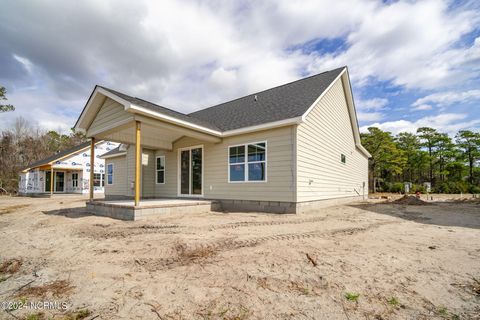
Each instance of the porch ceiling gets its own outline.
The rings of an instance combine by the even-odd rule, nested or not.
[[[175,132],[170,130],[158,128],[148,124],[142,124],[141,131],[141,146],[154,149],[163,149],[172,150],[172,143],[183,136],[181,133]],[[135,144],[135,123],[133,120],[132,122],[96,135],[95,138],[105,140],[128,144]]]
[[[141,115],[135,115],[133,120],[123,124],[109,128],[101,132],[91,135],[97,139],[105,140],[128,144],[135,144],[135,135],[136,121],[141,122],[141,145],[148,148],[172,150],[173,148],[172,143],[184,136],[190,137],[209,142],[217,143],[221,141],[221,138],[217,137],[173,124]]]

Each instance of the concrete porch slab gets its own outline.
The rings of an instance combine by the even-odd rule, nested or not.
[[[197,213],[201,213],[219,210],[220,204],[216,201],[196,199],[176,199],[147,199],[141,200],[138,206],[135,206],[133,200],[96,200],[87,202],[87,210],[96,215],[109,217],[124,220],[140,220],[149,216],[166,214],[171,213],[183,213],[188,214]]]

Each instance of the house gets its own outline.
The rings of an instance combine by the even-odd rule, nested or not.
[[[80,194],[85,194],[89,192],[90,186],[89,180],[91,168],[91,157],[90,142],[87,142],[60,152],[52,156],[36,162],[29,165],[19,173],[19,195],[44,195],[56,193],[61,194],[67,193]],[[93,179],[93,187],[94,193],[103,194],[105,181],[105,161],[100,156],[116,148],[119,144],[107,141],[99,141],[95,146],[95,150],[96,158],[94,162]]]
[[[120,206],[127,215],[120,218],[133,219],[148,207],[159,204],[145,199],[191,199],[199,201],[212,201],[224,210],[259,211],[288,213],[303,212],[334,201],[350,201],[366,197],[368,190],[368,159],[370,155],[361,144],[354,102],[347,67],[342,67],[194,112],[186,114],[101,86],[95,87],[75,126],[75,130],[83,130],[93,143],[100,139],[122,143],[121,147],[104,155],[107,169],[106,199],[111,202],[90,202],[90,208],[111,216],[115,210],[104,206]],[[118,199],[134,199],[120,203]]]

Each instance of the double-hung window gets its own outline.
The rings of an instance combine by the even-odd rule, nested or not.
[[[114,180],[114,174],[113,169],[114,171],[114,166],[111,162],[110,164],[107,164],[107,183],[108,185],[112,185]]]
[[[78,186],[78,173],[72,173],[72,186],[73,188],[77,188]]]
[[[267,150],[267,146],[266,142],[259,142],[257,143],[251,143],[229,147],[229,182],[257,182],[266,181]]]
[[[156,159],[156,183],[159,184],[164,184],[165,182],[165,156],[157,156]]]
[[[94,173],[94,178],[93,183],[94,187],[101,187],[102,185],[102,174],[98,173]]]

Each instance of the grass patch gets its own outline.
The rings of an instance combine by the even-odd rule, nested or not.
[[[66,320],[82,320],[92,315],[92,312],[90,310],[86,309],[83,309],[81,310],[67,314],[63,319]]]
[[[74,287],[70,285],[69,281],[63,280],[58,280],[39,286],[33,286],[24,288],[18,292],[17,296],[29,296],[45,298],[49,293],[54,297],[60,297],[68,295],[72,291]]]
[[[177,243],[174,248],[176,252],[178,261],[182,265],[187,265],[196,262],[200,262],[214,256],[218,253],[216,249],[212,247],[204,247],[188,248],[185,244]]]
[[[13,274],[18,272],[23,263],[21,259],[17,259],[13,258],[15,259],[9,259],[4,261],[0,266],[0,274]]]
[[[42,312],[38,312],[40,313],[34,313],[26,315],[23,319],[26,320],[45,320],[47,319],[44,313]]]
[[[344,296],[345,296],[345,297],[348,301],[357,302],[358,302],[358,301],[360,294],[356,293],[346,292]]]
[[[393,306],[398,306],[399,304],[399,302],[397,298],[393,296],[387,300],[388,303]]]
[[[0,209],[0,215],[12,213],[17,210],[30,206],[30,205],[26,204],[28,205],[14,205],[1,208]]]
[[[440,315],[444,316],[448,315],[448,309],[446,307],[442,306],[440,308],[439,306],[436,310],[436,314],[437,313]]]
[[[251,311],[243,305],[236,305],[229,304],[221,306],[211,305],[197,311],[196,314],[202,319],[206,320],[215,319],[236,320],[240,320],[249,319],[251,315]]]
[[[308,287],[306,287],[302,284],[294,281],[290,281],[289,288],[290,290],[295,291],[303,295],[307,295],[311,294],[311,293]]]

